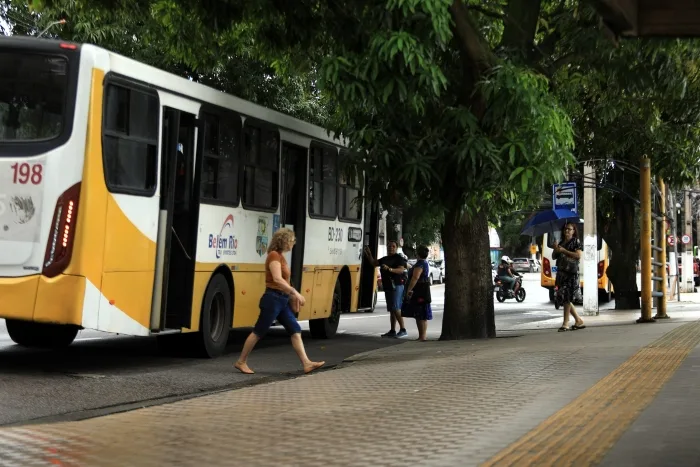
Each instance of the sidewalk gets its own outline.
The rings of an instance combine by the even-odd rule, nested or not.
[[[369,466],[428,465],[432,466],[511,465],[698,465],[700,449],[695,439],[700,427],[700,392],[697,380],[700,355],[695,348],[700,341],[700,311],[669,306],[672,319],[649,324],[632,324],[625,313],[588,317],[588,329],[558,334],[559,320],[552,329],[503,333],[507,336],[486,341],[410,342],[355,356],[340,367],[317,374],[84,421],[0,429],[0,466],[200,466]],[[659,429],[666,422],[671,429]]]

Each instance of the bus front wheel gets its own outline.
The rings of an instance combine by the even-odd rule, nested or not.
[[[316,339],[326,339],[334,337],[337,332],[338,327],[342,310],[342,290],[339,279],[335,285],[332,304],[331,313],[329,317],[320,319],[313,319],[309,321],[309,325],[311,336]]]
[[[60,348],[69,346],[75,339],[79,330],[79,326],[31,322],[9,319],[5,321],[9,337],[19,345],[27,347],[50,348]]]
[[[231,291],[227,280],[220,274],[216,274],[211,280],[209,284],[203,301],[200,322],[199,342],[200,346],[200,352],[204,357],[213,358],[220,356],[225,350],[228,340],[232,323],[232,313],[233,309],[232,304]]]

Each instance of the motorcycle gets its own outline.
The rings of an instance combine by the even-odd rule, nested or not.
[[[508,291],[504,291],[504,285],[500,279],[496,275],[494,278],[494,290],[496,294],[496,298],[499,302],[503,303],[507,299],[515,299],[519,303],[523,302],[526,296],[526,292],[522,285],[522,276],[518,275],[515,279],[515,284]],[[516,284],[520,286],[516,294],[514,290]]]

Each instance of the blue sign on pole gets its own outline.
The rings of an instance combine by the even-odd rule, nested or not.
[[[575,212],[578,212],[578,203],[576,183],[570,182],[557,184],[553,184],[553,209],[568,209]]]

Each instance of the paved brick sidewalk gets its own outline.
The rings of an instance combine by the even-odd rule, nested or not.
[[[0,430],[0,466],[64,465],[69,466],[197,466],[240,465],[329,466],[480,465],[508,447],[581,395],[654,340],[682,326],[680,319],[644,325],[599,326],[573,332],[558,333],[552,330],[522,333],[518,336],[485,341],[407,343],[360,355],[342,367],[308,376],[85,421],[14,428]],[[700,335],[700,327],[694,327],[684,334]],[[634,385],[634,374],[627,376],[630,385]]]

